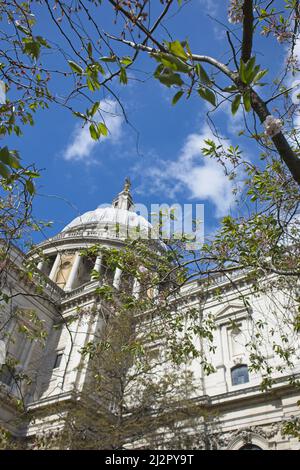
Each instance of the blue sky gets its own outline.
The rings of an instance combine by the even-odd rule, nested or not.
[[[215,229],[221,217],[233,210],[232,187],[217,164],[202,156],[200,151],[204,138],[210,137],[210,131],[206,121],[206,114],[209,108],[199,97],[193,96],[188,100],[182,98],[175,107],[170,104],[175,91],[165,88],[150,76],[156,65],[142,54],[140,60],[128,75],[130,79],[127,87],[115,83],[112,87],[124,106],[130,123],[126,123],[112,97],[100,90],[93,98],[102,102],[106,122],[110,132],[109,137],[96,143],[91,142],[87,131],[81,128],[81,122],[66,110],[55,105],[46,111],[38,111],[34,127],[25,127],[23,137],[10,137],[7,142],[10,147],[18,149],[25,163],[35,162],[42,175],[38,182],[34,212],[37,219],[54,221],[53,227],[45,232],[48,237],[58,232],[75,217],[104,203],[109,203],[122,188],[125,176],[130,176],[132,183],[132,192],[136,202],[148,205],[152,203],[205,203],[205,224],[206,234]],[[227,24],[227,1],[193,0],[166,24],[174,39],[188,39],[193,52],[212,55],[225,61],[228,56],[228,46],[222,25],[212,20],[208,14]],[[250,159],[255,158],[255,147],[245,138],[236,137],[242,126],[240,114],[234,120],[225,106],[215,114],[215,120],[222,135],[228,137],[228,142],[241,145]],[[254,46],[259,51],[258,60],[264,62],[264,68],[277,66],[284,61],[284,50],[279,47],[275,39],[269,40],[259,38]],[[41,9],[37,12],[39,20],[38,27],[46,38],[57,39],[45,11]],[[115,30],[105,3],[101,9],[107,30]],[[60,95],[64,92],[64,82],[55,79],[51,87]],[[49,60],[55,65],[60,59],[50,55]],[[79,110],[83,104],[78,101],[73,104]],[[160,30],[160,37],[166,39],[165,33]]]

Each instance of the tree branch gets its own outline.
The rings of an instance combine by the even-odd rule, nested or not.
[[[192,54],[190,59],[194,62],[202,62],[210,64],[216,68],[221,71],[233,81],[237,80],[238,76],[235,72],[233,72],[224,64],[213,58],[209,56],[202,55]],[[150,47],[143,44],[139,44],[134,42],[110,35],[110,34],[106,33],[107,37],[113,40],[121,42],[133,48],[133,49],[140,50],[146,52],[150,54],[159,54],[164,56],[167,58],[172,58],[176,57],[178,59],[182,59],[179,57],[172,53],[168,52],[163,52],[155,48]],[[182,61],[184,65],[190,65],[185,63],[187,62]]]
[[[153,37],[151,33],[138,19],[134,17],[134,15],[129,12],[120,5],[117,1],[113,0],[109,0],[109,1],[114,7],[116,11],[119,11],[128,19],[142,31],[146,36],[149,39],[161,50],[165,50],[165,48]],[[158,24],[154,26],[154,30]]]
[[[245,0],[243,6],[243,12],[244,16],[243,21],[243,32],[242,47],[242,51],[241,58],[245,64],[251,57],[253,38],[253,25],[254,21],[253,10],[253,0]]]
[[[300,160],[292,149],[285,136],[280,132],[272,137],[272,140],[278,153],[287,166],[291,173],[295,181],[300,185]],[[251,93],[251,104],[254,111],[257,115],[262,123],[264,122],[267,116],[271,114],[266,104],[252,88]]]

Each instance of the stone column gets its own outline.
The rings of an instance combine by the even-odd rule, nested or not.
[[[78,269],[81,261],[81,257],[79,253],[80,252],[76,252],[72,268],[71,269],[68,279],[65,286],[65,291],[69,291],[73,288],[76,277],[78,273]]]
[[[121,276],[122,272],[120,268],[116,268],[113,281],[113,286],[117,289],[121,288],[120,287],[121,280]]]
[[[95,262],[93,269],[93,271],[95,271],[99,273],[100,273],[102,264],[102,255],[98,255]],[[91,281],[94,280],[92,274],[91,276]]]
[[[63,388],[64,391],[71,390],[74,386],[79,381],[82,374],[86,377],[86,372],[79,368],[80,364],[84,363],[85,359],[81,352],[82,347],[86,344],[88,336],[88,332],[90,327],[90,323],[94,320],[87,315],[83,315],[77,322],[72,323],[72,331],[76,331],[72,335],[72,343],[70,337],[68,340],[68,344],[65,350],[65,354],[69,357],[69,362],[65,368]],[[82,387],[82,380],[81,385]]]
[[[141,289],[140,283],[135,277],[133,287],[133,296],[136,298],[138,298],[140,293],[140,287]]]
[[[49,277],[52,280],[54,280],[55,275],[59,266],[61,261],[61,257],[60,253],[58,253],[55,260],[50,272]]]
[[[31,358],[31,354],[34,347],[36,343],[33,340],[32,342],[28,339],[25,345],[24,346],[21,356],[19,360],[21,366],[23,371],[26,371],[26,367],[27,368]]]

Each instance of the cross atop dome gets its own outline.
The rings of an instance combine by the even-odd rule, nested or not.
[[[130,191],[131,186],[131,182],[129,177],[126,177],[124,183],[124,188],[112,202],[112,206],[115,208],[121,209],[130,210],[133,208],[133,200]]]

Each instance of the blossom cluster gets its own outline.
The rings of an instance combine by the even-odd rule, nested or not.
[[[230,3],[228,11],[228,18],[229,22],[233,24],[240,23],[243,21],[243,1],[241,0],[230,0]]]
[[[280,133],[283,126],[282,122],[280,119],[276,118],[272,115],[268,115],[263,123],[265,128],[265,133],[267,136],[272,137]]]
[[[275,33],[276,38],[279,43],[283,43],[292,39],[293,35],[294,34],[290,31],[286,30],[281,30]]]

